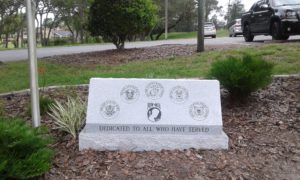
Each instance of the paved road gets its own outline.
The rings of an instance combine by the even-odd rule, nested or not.
[[[102,44],[98,45],[85,45],[81,46],[63,47],[40,48],[37,50],[37,54],[38,58],[47,57],[57,55],[64,55],[78,53],[90,52],[97,51],[101,51],[115,49],[115,46],[111,44]],[[245,43],[243,37],[231,38],[227,37],[212,39],[208,39],[210,38],[205,39],[205,45],[230,45],[234,44],[244,45],[256,43],[272,43],[270,36],[259,36],[251,43]],[[198,43],[196,39],[179,39],[177,40],[170,40],[156,41],[138,42],[134,42],[126,43],[126,48],[139,48],[170,44],[182,44],[190,45]],[[9,62],[23,60],[27,60],[28,55],[26,49],[22,49],[20,50],[16,50],[0,51],[0,61],[5,62]],[[300,36],[294,36],[290,38],[290,41],[295,41],[300,40]]]

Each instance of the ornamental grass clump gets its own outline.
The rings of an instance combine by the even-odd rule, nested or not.
[[[54,103],[54,102],[55,101],[50,98],[46,96],[40,96],[39,98],[40,110],[40,114],[43,116],[47,114],[49,111],[50,113],[50,109],[51,105],[55,104]],[[28,115],[31,115],[32,111],[31,113],[32,110],[31,107],[31,103],[28,103]]]
[[[86,103],[81,99],[79,97],[75,98],[68,97],[66,102],[64,103],[60,103],[59,101],[55,101],[54,105],[50,106],[51,113],[48,114],[55,120],[55,124],[57,125],[57,128],[61,130],[71,134],[74,138],[77,138],[77,135],[82,128],[85,124],[86,112]]]
[[[210,72],[210,76],[219,80],[221,84],[229,91],[231,97],[235,99],[243,99],[249,96],[253,92],[257,91],[258,89],[263,88],[267,86],[271,83],[272,78],[271,73],[272,75],[273,64],[267,62],[256,56],[245,55],[241,58],[233,57],[229,57],[225,60],[216,62],[212,64],[212,67]]]
[[[18,120],[6,119],[0,118],[0,179],[27,179],[32,178],[43,175],[45,173],[50,170],[54,153],[54,151],[48,147],[52,142],[52,138],[48,134],[48,130],[45,128],[33,128],[22,120]]]

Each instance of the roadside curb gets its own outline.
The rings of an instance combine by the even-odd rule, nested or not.
[[[65,88],[80,87],[87,87],[90,85],[86,84],[81,84],[79,85],[69,85],[55,86],[51,86],[43,88],[39,88],[40,92],[41,90],[45,90],[60,89]],[[4,97],[18,94],[19,95],[29,95],[30,93],[30,89],[24,89],[26,90],[14,91],[6,93],[0,94],[0,97]]]
[[[296,77],[300,77],[300,74],[294,74],[290,75],[275,75],[272,77],[277,78],[285,78]]]
[[[79,85],[69,85],[55,86],[51,86],[43,88],[39,88],[39,90],[43,90],[60,89],[64,88],[81,87],[89,87],[89,84],[81,84]],[[26,90],[14,91],[6,93],[0,94],[0,97],[4,97],[14,95],[29,95],[30,93],[30,89],[24,89]],[[300,77],[300,74],[293,74],[291,75],[274,75],[273,78],[287,78],[296,77]],[[199,78],[189,78],[192,79],[201,79]]]

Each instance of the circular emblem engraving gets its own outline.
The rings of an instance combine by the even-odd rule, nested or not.
[[[140,93],[137,87],[130,85],[126,86],[121,90],[121,91],[120,95],[122,100],[127,103],[133,103],[137,101],[140,95]]]
[[[154,100],[160,99],[163,95],[164,94],[164,90],[163,86],[159,83],[155,82],[151,82],[153,83],[148,84],[145,90],[146,96],[151,99]]]
[[[173,88],[170,92],[170,97],[173,102],[176,103],[180,104],[186,102],[189,97],[189,94],[187,89],[183,87],[179,86],[177,86]]]
[[[106,119],[113,119],[117,117],[119,113],[120,109],[120,106],[114,101],[107,101],[103,103],[100,108],[100,112],[102,116]]]
[[[148,109],[147,114],[148,120],[152,122],[156,122],[160,121],[162,117],[161,106],[159,103],[148,103]]]
[[[209,109],[204,103],[200,102],[197,102],[193,104],[190,107],[190,115],[193,119],[198,121],[202,121],[206,119],[207,119],[207,118],[209,114]]]

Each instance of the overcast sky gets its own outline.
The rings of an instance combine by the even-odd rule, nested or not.
[[[241,1],[245,6],[245,10],[248,11],[253,4],[259,0],[241,0]],[[229,2],[229,0],[219,0],[219,5],[223,6],[223,7],[227,7]],[[234,0],[231,0],[232,3]],[[225,10],[227,8],[223,9]]]
[[[259,0],[241,0],[241,1],[244,5],[245,6],[245,10],[248,11],[254,3],[258,1]],[[219,2],[219,6],[223,6],[223,12],[226,13],[227,11],[229,0],[218,0]],[[224,20],[224,18],[219,17],[220,20]],[[210,17],[213,16],[214,12],[210,15]],[[235,0],[230,0],[232,4],[232,2]],[[210,0],[206,0],[208,1]]]

